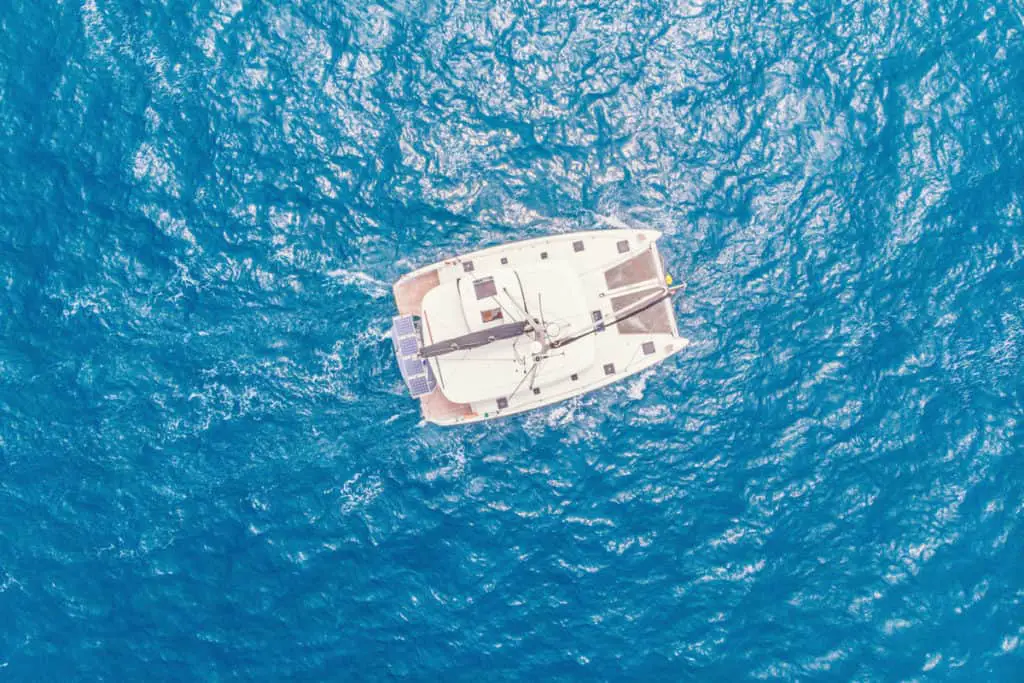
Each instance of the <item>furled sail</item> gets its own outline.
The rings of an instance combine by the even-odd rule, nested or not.
[[[419,352],[420,358],[427,358],[434,357],[448,353],[480,347],[498,340],[515,338],[524,334],[533,329],[531,323],[527,321],[520,321],[499,325],[487,329],[473,332],[422,347]]]

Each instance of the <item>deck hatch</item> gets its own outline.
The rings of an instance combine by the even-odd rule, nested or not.
[[[493,277],[487,277],[474,281],[474,290],[477,300],[493,297],[497,295],[497,289]]]
[[[498,321],[503,320],[504,316],[501,308],[494,308],[492,309],[486,309],[480,311],[482,323],[486,324]]]

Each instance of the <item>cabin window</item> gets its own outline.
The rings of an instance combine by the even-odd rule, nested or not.
[[[481,318],[483,323],[488,323],[503,319],[502,309],[498,308],[490,309],[481,310]]]
[[[474,289],[477,300],[483,299],[496,296],[497,292],[493,277],[487,277],[474,281]]]

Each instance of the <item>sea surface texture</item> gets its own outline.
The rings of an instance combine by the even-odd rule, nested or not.
[[[1024,6],[1016,0],[684,1],[366,0],[8,0],[0,9],[0,673],[2,681],[528,680],[1024,680]],[[606,225],[604,217],[659,228],[669,271],[688,288],[675,306],[689,349],[653,370],[587,396],[525,415],[456,429],[426,425],[403,387],[390,346],[391,282],[409,270],[477,247]]]

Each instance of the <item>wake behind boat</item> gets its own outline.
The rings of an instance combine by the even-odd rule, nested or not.
[[[392,337],[400,371],[412,396],[419,399],[424,419],[442,425],[460,424],[501,417],[549,405],[605,386],[659,363],[687,346],[689,341],[679,336],[670,298],[681,288],[670,286],[656,243],[661,234],[653,230],[617,229],[569,233],[492,247],[426,266],[400,278],[393,287],[399,315],[393,319]]]

